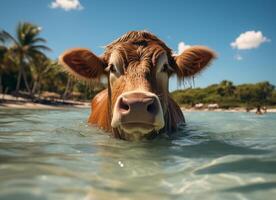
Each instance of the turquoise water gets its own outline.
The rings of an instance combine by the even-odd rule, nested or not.
[[[260,116],[250,113],[223,113],[203,112],[185,113],[187,123],[174,138],[160,138],[154,141],[130,142],[114,139],[93,127],[87,126],[86,121],[89,111],[85,109],[73,109],[69,110],[0,110],[0,199],[12,200],[77,199],[89,200],[96,199],[182,199],[232,199],[276,199],[276,114],[268,114]]]

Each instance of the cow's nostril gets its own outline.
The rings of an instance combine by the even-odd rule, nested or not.
[[[156,108],[155,101],[152,101],[151,103],[147,105],[147,111],[152,114],[155,114],[156,112]]]
[[[123,97],[120,102],[120,103],[119,107],[121,111],[128,111],[130,108],[127,102]]]

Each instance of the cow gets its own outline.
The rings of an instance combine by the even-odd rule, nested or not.
[[[107,77],[106,84],[107,88],[96,95],[91,102],[91,113],[87,122],[94,125],[109,133],[116,138],[127,140],[132,140],[151,139],[163,133],[169,136],[176,131],[179,124],[184,124],[185,120],[184,116],[180,108],[177,104],[170,96],[168,88],[169,78],[175,73],[179,80],[186,78],[193,77],[209,65],[216,55],[211,49],[203,46],[194,46],[189,48],[179,55],[175,55],[169,47],[161,40],[150,32],[144,31],[130,31],[106,46],[103,55],[97,56],[87,48],[75,48],[65,51],[59,58],[60,64],[72,75],[80,79],[90,81],[101,81],[103,76]]]

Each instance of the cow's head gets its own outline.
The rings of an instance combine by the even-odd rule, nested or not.
[[[168,82],[171,75],[176,74],[181,80],[185,77],[192,77],[206,67],[214,57],[214,53],[208,48],[201,46],[195,46],[188,49],[179,55],[173,55],[171,50],[160,40],[155,36],[148,32],[142,31],[131,31],[107,46],[103,55],[99,57],[87,49],[71,49],[64,53],[60,58],[60,62],[75,76],[86,80],[93,80],[98,79],[103,75],[108,76],[109,91],[109,97],[111,113],[111,127],[118,132],[123,138],[138,137],[144,136],[160,130],[164,127],[168,105]]]

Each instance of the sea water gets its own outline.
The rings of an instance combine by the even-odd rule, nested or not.
[[[252,113],[200,112],[191,112],[185,113],[187,125],[181,127],[174,137],[170,138],[163,137],[150,141],[131,142],[115,139],[94,127],[87,125],[86,121],[89,114],[89,109],[47,110],[28,110],[2,109],[0,113],[0,200],[13,200],[76,199],[81,200],[108,199],[144,199],[186,199],[190,200],[197,199],[224,199],[243,199],[276,199],[276,114],[267,114],[259,116]]]

